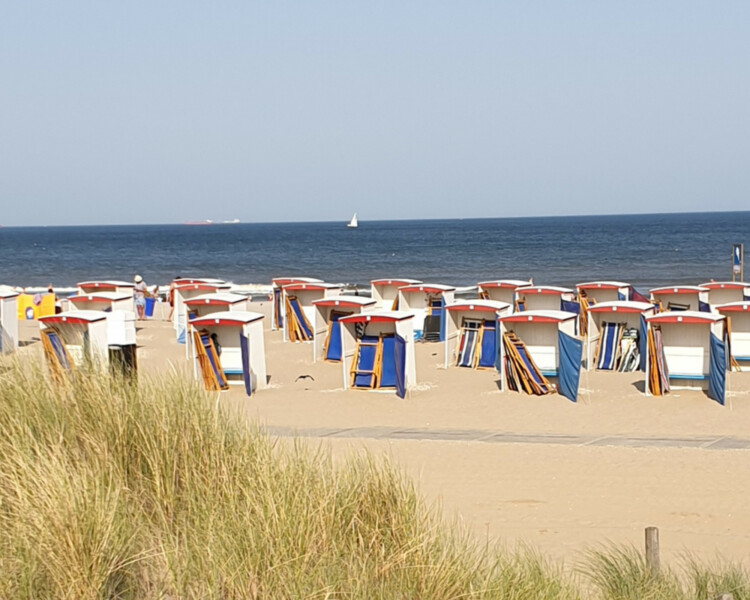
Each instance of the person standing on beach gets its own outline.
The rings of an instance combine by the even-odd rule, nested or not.
[[[170,284],[168,292],[168,300],[170,307],[169,314],[166,321],[171,321],[173,316],[174,306],[174,297],[176,285],[176,281],[182,277],[178,276],[174,278]]]
[[[147,286],[140,275],[135,275],[134,280],[135,284],[133,294],[136,311],[138,320],[145,320],[145,302],[147,290]]]

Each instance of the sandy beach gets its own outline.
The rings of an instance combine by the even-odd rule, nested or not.
[[[642,544],[644,526],[660,527],[663,556],[667,561],[687,552],[709,560],[719,554],[739,561],[749,557],[750,513],[745,509],[750,492],[750,431],[750,373],[729,373],[729,400],[724,408],[699,391],[678,391],[661,398],[645,397],[642,374],[582,372],[578,404],[557,395],[538,397],[499,391],[496,372],[453,368],[443,369],[443,344],[416,344],[418,389],[402,400],[392,394],[342,390],[342,365],[312,361],[312,345],[283,343],[281,331],[270,331],[270,317],[265,320],[266,361],[270,387],[247,399],[238,387],[220,395],[220,402],[286,439],[295,432],[312,444],[324,444],[337,459],[365,450],[387,457],[413,477],[429,502],[443,507],[447,519],[456,518],[483,540],[487,537],[511,545],[525,541],[553,557],[574,563],[586,547],[609,541]],[[192,377],[184,346],[178,345],[170,322],[154,320],[137,324],[139,372],[156,376],[173,372]],[[21,354],[42,357],[37,322],[20,322]],[[254,303],[251,309],[270,315],[270,303]]]

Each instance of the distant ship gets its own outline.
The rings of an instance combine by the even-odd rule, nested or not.
[[[184,223],[185,225],[194,226],[212,225],[214,221],[210,220],[204,220],[200,221],[187,221]]]
[[[358,222],[357,215],[355,212],[351,219],[347,225],[348,228],[358,228]]]
[[[240,220],[236,218],[231,220],[226,220],[222,221],[222,224],[236,224],[240,223]]]

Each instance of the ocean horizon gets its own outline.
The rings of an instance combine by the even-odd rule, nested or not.
[[[568,286],[590,280],[620,280],[645,289],[656,286],[731,279],[731,244],[747,242],[750,235],[750,211],[705,213],[660,213],[656,214],[400,220],[360,220],[360,228],[348,229],[345,221],[266,223],[215,223],[205,226],[188,226],[184,224],[19,226],[0,228],[0,284],[21,287],[47,286],[68,287],[87,279],[130,279],[139,272],[149,284],[164,284],[177,276],[207,276],[240,283],[269,284],[272,277],[290,275],[316,277],[330,282],[366,286],[372,278],[405,277],[466,287],[483,280],[506,278],[533,279],[535,283]]]

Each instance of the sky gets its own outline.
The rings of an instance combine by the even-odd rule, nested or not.
[[[442,218],[735,210],[750,209],[750,3],[745,0],[548,0],[392,0],[140,1],[24,1],[3,3],[0,22],[0,225],[181,223],[187,220],[237,218],[244,222],[347,220],[354,211],[366,219]]]

